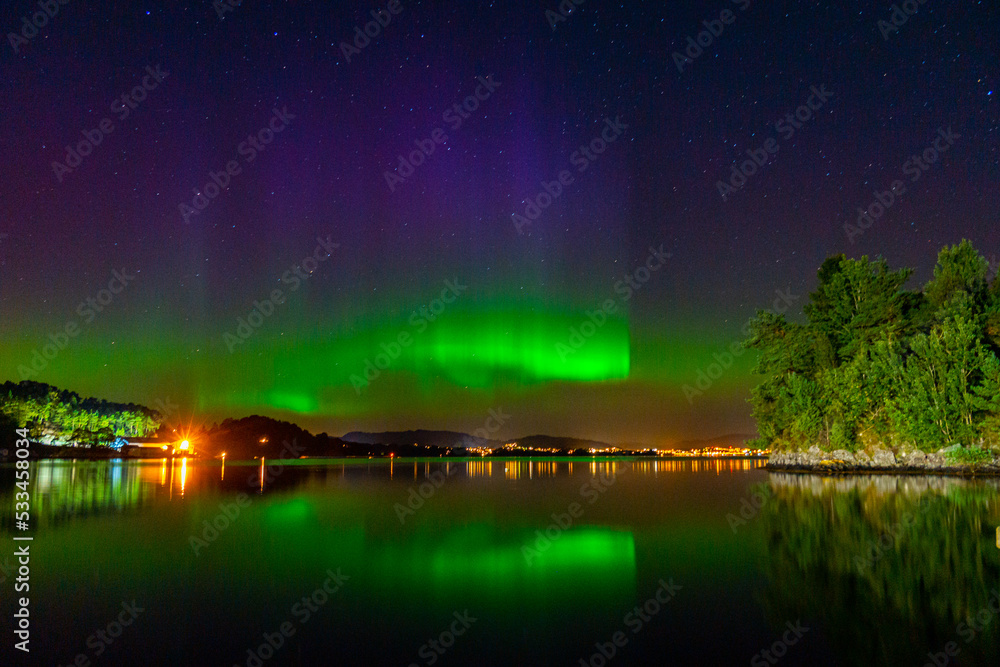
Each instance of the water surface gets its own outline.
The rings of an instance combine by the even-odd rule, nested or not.
[[[995,664],[998,648],[1000,563],[998,482],[951,478],[874,476],[831,478],[767,473],[758,461],[430,460],[336,460],[226,464],[185,461],[105,462],[44,461],[33,464],[32,651],[28,664],[69,665],[81,654],[94,665],[553,665],[652,664],[923,665],[933,653],[955,665]],[[5,547],[0,559],[0,612],[12,618],[12,511],[0,514]],[[13,508],[13,470],[0,468],[0,504]],[[0,655],[13,656],[8,634]]]

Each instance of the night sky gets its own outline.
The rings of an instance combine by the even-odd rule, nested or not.
[[[993,1],[910,0],[895,11],[891,2],[773,3],[751,0],[673,3],[585,1],[563,17],[556,3],[394,2],[385,4],[305,2],[68,2],[49,19],[27,0],[4,5],[0,76],[4,165],[0,188],[0,379],[41,381],[110,400],[135,401],[205,421],[263,413],[336,435],[352,429],[483,428],[493,408],[506,415],[498,438],[539,432],[654,444],[752,430],[746,389],[754,383],[749,352],[721,369],[745,322],[758,308],[785,308],[797,319],[822,259],[831,254],[885,256],[893,266],[918,266],[912,287],[928,280],[938,248],[968,237],[996,266],[1000,259],[998,54],[1000,11]],[[860,207],[880,215],[856,230]]]

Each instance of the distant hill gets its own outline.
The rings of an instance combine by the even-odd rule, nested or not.
[[[446,448],[469,447],[484,447],[497,448],[508,442],[516,442],[521,449],[559,449],[569,451],[582,449],[610,447],[607,443],[583,439],[543,435],[534,435],[508,440],[487,439],[460,432],[448,431],[419,430],[371,433],[357,431],[344,434],[340,439],[347,442],[372,445],[379,444],[390,446],[418,445],[423,447]]]
[[[324,433],[316,435],[292,423],[255,415],[240,419],[226,419],[220,424],[208,430],[198,448],[215,457],[225,452],[229,459],[247,459],[263,456],[270,458],[296,458],[300,456],[333,456],[360,455],[360,449]]]
[[[416,445],[426,447],[446,448],[467,447],[500,447],[502,441],[486,439],[461,432],[419,429],[415,430],[386,432],[366,432],[354,431],[341,436],[340,440],[353,443],[393,445],[397,446]]]

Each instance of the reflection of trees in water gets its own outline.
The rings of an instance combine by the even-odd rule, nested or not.
[[[151,503],[154,497],[154,486],[139,464],[132,462],[39,461],[32,465],[31,510],[32,528],[42,528],[59,524],[71,519],[101,515],[139,508]],[[14,487],[0,495],[0,506],[12,507]],[[3,528],[10,527],[5,520]]]
[[[759,524],[766,541],[765,569],[770,582],[762,600],[774,624],[797,618],[818,622],[841,660],[854,664],[923,664],[929,651],[940,652],[948,641],[956,641],[961,650],[959,664],[993,664],[997,654],[1000,618],[994,614],[986,628],[972,637],[963,622],[987,606],[1000,581],[1000,552],[995,545],[995,533],[1000,517],[1000,484],[998,480],[976,481],[942,477],[858,476],[830,478],[807,475],[771,474],[769,485],[772,496],[762,509]]]

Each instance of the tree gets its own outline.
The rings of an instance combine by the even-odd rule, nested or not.
[[[980,312],[986,305],[988,300],[988,278],[989,263],[972,245],[968,240],[963,240],[957,245],[943,248],[939,253],[937,263],[934,269],[934,278],[923,288],[927,301],[935,308],[940,308],[961,291],[970,296]]]
[[[749,324],[749,336],[743,343],[744,347],[758,350],[760,354],[754,372],[764,375],[765,379],[752,393],[750,400],[763,442],[770,442],[783,435],[795,435],[796,404],[790,399],[812,389],[803,383],[815,372],[817,355],[821,353],[814,336],[801,325],[788,322],[784,316],[765,311],[759,311]]]
[[[885,355],[883,351],[893,348],[894,340],[883,338],[860,348],[851,360],[825,372],[822,377],[822,388],[827,410],[825,417],[829,430],[827,436],[830,449],[846,449],[850,451],[857,449],[859,435],[870,433],[874,435],[885,434],[887,418],[886,403],[894,397],[897,387],[885,380],[900,362]]]
[[[94,447],[97,443],[96,434],[92,431],[82,428],[78,428],[71,433],[70,441],[79,445],[87,447]]]
[[[944,320],[928,334],[917,334],[910,342],[910,351],[903,371],[899,377],[900,389],[890,407],[899,432],[919,443],[934,444],[943,447],[958,443],[969,444],[979,437],[980,428],[991,404],[985,396],[989,381],[996,376],[997,358],[982,342],[976,321],[975,304],[970,294],[955,293],[942,309]]]
[[[881,258],[870,262],[866,255],[857,261],[838,254],[826,260],[818,271],[819,285],[803,309],[813,330],[827,339],[834,353],[836,364],[851,359],[860,348],[870,345],[876,338],[901,336],[906,332],[906,312],[914,308],[914,300],[900,290],[912,273],[912,269],[889,270],[885,261]]]

